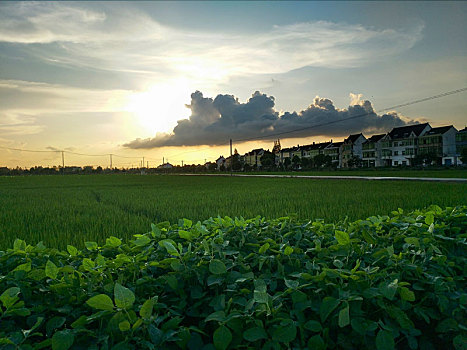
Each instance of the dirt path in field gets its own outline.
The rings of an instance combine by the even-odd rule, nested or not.
[[[333,176],[305,175],[292,175],[270,174],[237,174],[231,174],[174,174],[172,175],[195,176],[222,176],[245,177],[252,177],[275,178],[294,178],[317,179],[331,179],[360,180],[372,180],[403,181],[414,181],[437,182],[446,182],[467,183],[467,179],[463,178],[443,178],[421,177],[398,177],[390,176],[392,177],[374,176],[343,176],[339,175]]]

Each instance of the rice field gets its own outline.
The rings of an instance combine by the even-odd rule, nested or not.
[[[386,214],[398,208],[410,210],[436,204],[442,207],[466,204],[467,184],[393,181],[317,180],[290,178],[258,178],[146,175],[92,175],[84,176],[75,175],[71,176],[44,176],[0,177],[0,250],[11,246],[15,238],[21,238],[31,244],[43,241],[46,245],[64,249],[68,243],[82,248],[84,241],[96,241],[102,244],[111,235],[125,239],[135,234],[149,232],[151,223],[164,221],[177,222],[181,218],[203,220],[213,216],[241,216],[248,218],[259,215],[272,218],[296,214],[301,220],[322,218],[327,221],[337,221],[347,217],[353,220],[371,215]]]

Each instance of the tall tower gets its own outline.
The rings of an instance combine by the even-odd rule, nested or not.
[[[272,150],[272,153],[275,154],[280,153],[281,149],[280,141],[279,139],[274,141],[274,146]]]

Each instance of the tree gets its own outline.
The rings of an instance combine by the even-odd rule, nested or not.
[[[330,167],[332,164],[332,159],[329,155],[319,154],[313,158],[313,160],[315,167],[319,168],[324,167]]]
[[[294,169],[298,169],[300,167],[301,161],[300,157],[298,155],[294,155],[292,159],[292,162]]]
[[[285,169],[289,169],[291,164],[291,161],[289,157],[288,157],[284,159],[284,165]]]
[[[463,164],[467,164],[467,147],[463,147],[460,153],[461,153],[461,155],[460,160],[461,160]]]
[[[273,153],[269,152],[264,152],[263,157],[262,155],[260,159],[262,167],[262,168],[267,169],[269,170],[274,168],[275,164],[275,156]]]
[[[311,168],[312,164],[312,160],[309,158],[305,158],[304,156],[301,160],[301,163],[302,169],[307,169]]]
[[[232,158],[232,169],[235,170],[241,170],[242,166],[240,159],[240,156],[236,148],[234,151],[234,154]]]
[[[353,156],[349,159],[348,164],[348,166],[351,167],[362,167],[363,164],[361,158],[358,156]]]

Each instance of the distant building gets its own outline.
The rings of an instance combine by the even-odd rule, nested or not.
[[[413,165],[413,158],[416,156],[418,148],[418,138],[424,135],[432,128],[427,122],[422,124],[418,124],[394,128],[388,135],[391,142],[391,156],[392,166],[405,165]]]
[[[461,160],[462,155],[465,150],[466,148],[467,150],[467,127],[463,128],[465,129],[459,130],[456,134],[456,150],[457,164],[464,164]]]
[[[216,161],[217,166],[217,170],[221,170],[220,169],[223,164],[225,166],[226,159],[221,155]]]
[[[157,169],[172,169],[173,167],[173,165],[167,162],[168,163],[164,163],[158,166]]]
[[[381,134],[377,135],[372,136],[362,143],[362,159],[364,167],[380,167],[385,165],[382,158],[382,142],[387,138],[387,134]]]
[[[418,144],[418,154],[422,154],[431,155],[437,158],[438,164],[449,166],[452,165],[457,165],[456,148],[456,138],[457,130],[452,125],[433,128],[428,131],[422,136],[419,137]]]
[[[349,162],[353,157],[357,157],[362,160],[363,154],[362,149],[362,145],[366,140],[365,136],[361,133],[359,134],[354,134],[345,139],[343,143],[342,150],[342,167],[349,167]]]

